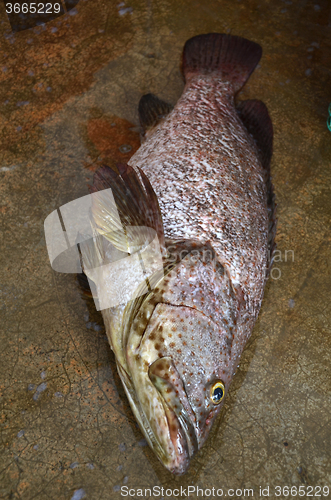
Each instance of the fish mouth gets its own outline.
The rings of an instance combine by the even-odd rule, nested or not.
[[[174,474],[179,475],[184,474],[188,468],[190,462],[189,443],[179,419],[172,409],[164,401],[162,401],[167,419],[170,438],[173,448],[173,453],[169,454],[168,451],[163,449],[163,453],[162,462],[168,470]]]
[[[192,410],[190,406],[180,378],[171,358],[167,357],[163,357],[158,359],[150,365],[148,373],[149,378],[158,392],[164,410],[168,425],[168,430],[170,438],[170,443],[162,445],[163,456],[159,458],[168,470],[175,474],[180,475],[186,472],[192,457],[198,449],[198,441],[195,427],[191,419],[193,414]],[[176,384],[173,383],[176,379]]]
[[[167,381],[166,374],[161,372],[160,368],[173,369],[178,373],[173,364],[171,358],[164,357],[156,360],[149,366],[148,378],[153,394],[149,393],[153,404],[149,410],[142,402],[136,390],[132,380],[121,364],[116,365],[132,410],[141,429],[149,445],[163,465],[172,473],[176,475],[183,475],[187,470],[191,459],[199,447],[195,428],[190,418],[193,413],[187,399],[183,403],[173,390],[169,393],[167,391],[173,385]],[[163,420],[163,430],[153,417],[155,408],[159,410],[162,408]],[[169,402],[169,394],[174,397]],[[164,366],[160,365],[162,359]],[[188,411],[184,408],[189,406]],[[182,383],[180,377],[178,382]]]

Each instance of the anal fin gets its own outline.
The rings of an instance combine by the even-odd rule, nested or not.
[[[271,155],[272,157],[273,130],[272,123],[267,108],[263,102],[258,100],[247,100],[239,103],[237,107],[237,111],[244,125],[253,138],[257,146],[261,162],[264,169],[267,192],[267,202],[269,218],[268,254],[268,268],[267,275],[269,275],[272,264],[273,254],[276,247],[275,241],[276,229],[276,209],[275,196],[271,180],[270,169]]]
[[[173,106],[154,95],[150,93],[141,97],[138,107],[139,118],[144,135],[147,131],[155,126],[173,110]]]

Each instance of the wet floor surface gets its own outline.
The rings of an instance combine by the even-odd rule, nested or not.
[[[0,259],[1,380],[0,499],[121,499],[121,487],[138,488],[164,487],[169,489],[194,487],[238,490],[233,498],[244,498],[243,488],[254,488],[254,497],[259,497],[259,488],[270,488],[270,498],[276,498],[275,486],[296,486],[331,499],[324,487],[331,487],[331,307],[330,253],[331,181],[331,135],[326,125],[330,95],[331,57],[331,3],[327,0],[243,1],[132,1],[123,3],[82,0],[71,12],[41,27],[12,34],[2,5],[0,31],[0,110],[1,144],[0,185],[1,247]],[[64,204],[88,193],[87,186],[97,165],[127,161],[139,145],[137,105],[142,94],[152,92],[174,105],[184,87],[179,68],[182,46],[190,36],[210,32],[231,32],[262,44],[263,59],[239,98],[259,98],[267,104],[274,126],[274,150],[272,172],[278,206],[277,250],[272,278],[267,286],[261,313],[230,390],[226,404],[204,448],[198,453],[185,477],[173,477],[155,458],[137,427],[121,387],[102,322],[91,301],[79,289],[75,275],[55,273],[49,264],[42,224],[49,213]]]

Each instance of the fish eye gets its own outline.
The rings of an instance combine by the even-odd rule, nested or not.
[[[225,393],[225,387],[223,382],[222,381],[218,381],[212,385],[210,392],[210,397],[213,404],[217,405],[223,400]]]

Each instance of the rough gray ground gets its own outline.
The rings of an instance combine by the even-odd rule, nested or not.
[[[120,499],[120,487],[143,488],[158,485],[169,488],[192,485],[204,488],[254,488],[256,498],[260,487],[270,486],[270,498],[275,498],[274,486],[331,485],[330,355],[331,351],[330,321],[330,133],[325,126],[329,101],[331,4],[327,0],[286,2],[256,1],[176,1],[143,2],[133,0],[124,5],[133,11],[120,12],[121,8],[98,1],[91,3],[80,1],[75,14],[50,23],[45,29],[31,30],[10,36],[2,4],[1,44],[1,131],[0,200],[1,220],[1,392],[0,497],[6,499]],[[274,124],[275,136],[272,170],[278,206],[278,253],[257,325],[245,351],[226,404],[211,437],[184,477],[176,478],[164,470],[142,439],[120,387],[99,314],[82,298],[73,276],[54,273],[49,264],[43,234],[43,220],[54,208],[87,193],[86,182],[91,176],[90,164],[100,153],[86,130],[96,120],[114,123],[114,134],[121,118],[137,124],[136,104],[143,93],[152,92],[174,104],[183,90],[178,62],[183,44],[190,36],[211,31],[230,32],[260,43],[264,51],[260,68],[255,71],[240,98],[261,98],[267,105]],[[118,134],[119,146],[127,138]]]

